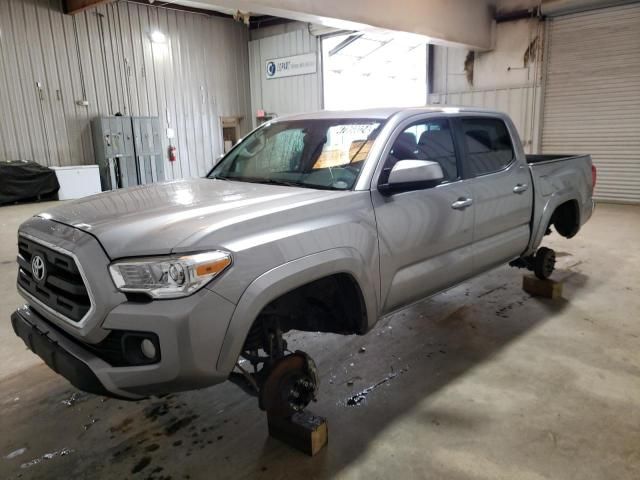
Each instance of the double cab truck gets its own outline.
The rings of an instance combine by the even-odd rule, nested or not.
[[[312,359],[302,351],[289,352],[283,333],[294,330],[366,335],[380,318],[505,263],[530,269],[543,279],[554,271],[554,251],[539,245],[551,230],[571,239],[592,214],[595,171],[589,155],[525,155],[513,122],[502,113],[469,108],[418,108],[313,113],[284,117],[261,125],[232,148],[204,178],[181,180],[112,191],[56,206],[23,222],[18,231],[18,290],[27,303],[11,315],[14,331],[30,349],[80,390],[131,400],[205,387],[230,380],[258,397],[261,408],[284,416],[305,407],[317,395],[318,377]]]

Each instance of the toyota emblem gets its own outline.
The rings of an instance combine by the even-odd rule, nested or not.
[[[45,263],[42,257],[38,255],[34,255],[31,262],[32,272],[33,278],[39,283],[43,282],[46,276],[46,268]]]

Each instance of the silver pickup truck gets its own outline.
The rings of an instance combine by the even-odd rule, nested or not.
[[[201,387],[231,380],[259,397],[261,408],[284,414],[304,408],[316,395],[318,380],[312,360],[302,352],[288,352],[283,333],[295,330],[365,335],[381,317],[505,263],[532,270],[545,279],[554,269],[554,251],[538,247],[551,228],[570,239],[591,216],[595,171],[589,156],[526,156],[513,123],[504,114],[470,108],[422,108],[315,113],[287,117],[259,126],[223,157],[205,178],[175,181],[114,191],[57,206],[22,223],[18,236],[18,290],[28,302],[11,316],[14,330],[48,365],[82,390],[131,400]]]

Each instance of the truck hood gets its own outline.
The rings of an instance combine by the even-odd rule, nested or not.
[[[89,197],[61,205],[44,212],[40,216],[86,231],[97,238],[111,259],[136,256],[167,254],[178,247],[180,251],[188,250],[190,237],[195,237],[204,230],[211,232],[217,228],[232,227],[237,235],[242,235],[242,230],[238,225],[264,215],[276,213],[346,193],[294,187],[211,179],[189,179],[118,190]]]

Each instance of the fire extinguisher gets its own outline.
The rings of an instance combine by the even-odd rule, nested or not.
[[[170,162],[172,162],[176,161],[177,157],[176,156],[176,147],[174,146],[169,146],[168,151],[168,158]]]

